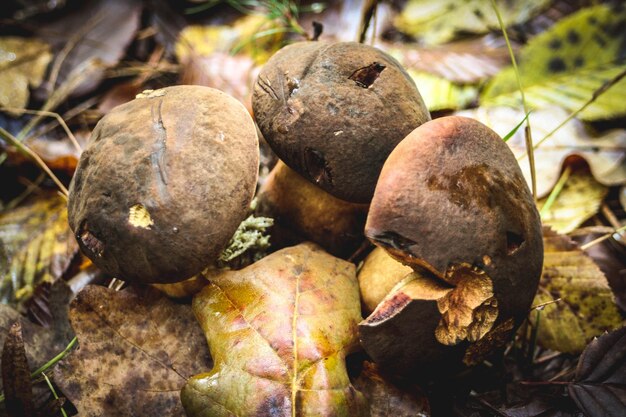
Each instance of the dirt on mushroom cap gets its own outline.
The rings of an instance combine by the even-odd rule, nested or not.
[[[430,120],[430,116],[413,81],[396,60],[376,48],[356,43],[338,43],[302,42],[287,46],[274,55],[262,70],[254,87],[253,104],[255,117],[261,131],[279,157],[293,169],[334,196],[351,202],[366,203],[371,199],[380,170],[388,154],[405,135],[424,122]]]
[[[259,155],[256,128],[245,108],[233,98],[215,89],[197,86],[176,86],[141,94],[138,98],[114,109],[99,122],[80,161],[70,189],[69,221],[83,251],[103,270],[124,280],[146,282],[174,282],[193,276],[217,257],[247,213],[255,189]]]

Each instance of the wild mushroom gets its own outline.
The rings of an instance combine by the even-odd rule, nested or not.
[[[346,257],[353,253],[364,240],[363,230],[368,209],[367,205],[346,202],[331,195],[306,180],[283,163],[279,161],[269,174],[257,196],[257,207],[255,211],[258,215],[272,217],[275,221],[272,231],[272,244],[274,249],[307,240],[317,243],[334,256]]]
[[[398,260],[414,269],[415,273],[408,276],[379,304],[374,312],[360,324],[360,336],[365,349],[381,366],[405,373],[437,367],[438,371],[461,364],[461,357],[466,365],[475,363],[503,342],[526,315],[535,294],[542,268],[543,252],[540,219],[531,195],[514,156],[499,136],[489,128],[474,120],[460,117],[444,117],[424,124],[407,136],[390,155],[382,170],[371,205],[365,231],[367,237]]]
[[[218,256],[248,212],[256,184],[259,154],[256,128],[244,106],[229,96],[215,89],[197,86],[177,86],[143,93],[134,100],[115,108],[98,123],[80,160],[70,188],[69,222],[84,253],[105,272],[125,280],[144,282],[173,282],[183,280],[199,272]]]
[[[262,134],[279,157],[291,168],[335,197],[351,202],[366,203],[371,199],[381,167],[392,149],[413,129],[429,120],[430,116],[412,79],[395,59],[378,49],[358,43],[338,43],[302,42],[287,46],[275,54],[262,69],[254,88],[253,99],[254,114]]]

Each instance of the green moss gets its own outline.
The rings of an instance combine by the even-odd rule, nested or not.
[[[231,239],[228,245],[219,257],[218,262],[226,264],[248,251],[254,251],[254,258],[258,258],[262,257],[263,252],[270,247],[270,236],[268,230],[274,223],[273,219],[265,217],[256,217],[251,215],[241,223]]]

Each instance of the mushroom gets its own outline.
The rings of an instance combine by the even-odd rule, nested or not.
[[[272,217],[275,221],[272,232],[272,244],[275,249],[308,240],[318,244],[335,256],[346,257],[353,253],[364,241],[363,231],[368,205],[347,202],[334,197],[306,180],[283,163],[280,160],[270,173],[258,194],[256,211],[258,215]]]
[[[229,96],[215,89],[197,86],[175,86],[140,94],[136,99],[115,108],[98,123],[82,156],[71,184],[68,209],[69,223],[83,252],[103,271],[123,280],[156,283],[176,282],[193,276],[216,259],[248,212],[256,184],[259,155],[256,127],[244,106]]]
[[[405,277],[378,305],[374,312],[360,324],[360,336],[365,350],[379,365],[404,373],[436,368],[440,372],[446,369],[475,364],[505,342],[527,313],[536,292],[542,268],[543,252],[540,218],[516,159],[501,138],[489,128],[471,119],[453,116],[440,118],[421,125],[405,138],[390,155],[382,170],[371,205],[365,229],[366,237],[416,272]]]
[[[277,155],[292,169],[337,198],[356,203],[368,203],[372,196],[381,167],[392,149],[412,130],[431,118],[412,79],[395,59],[374,47],[356,43],[339,43],[301,42],[284,47],[273,56],[261,70],[254,88],[252,102],[255,117],[261,132]]]

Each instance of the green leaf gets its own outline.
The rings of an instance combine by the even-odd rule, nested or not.
[[[498,29],[499,25],[492,6],[491,0],[410,0],[395,22],[396,27],[403,32],[418,38],[427,44],[444,43],[454,38],[458,33],[486,33],[493,29]],[[511,1],[503,0],[496,0],[497,5],[503,17],[506,26],[527,21],[548,5],[550,1],[546,0]]]
[[[519,59],[519,68],[527,102],[531,108],[542,108],[554,103],[571,111],[578,110],[593,96],[594,92],[620,75],[625,70],[626,46],[626,33],[623,29],[626,22],[626,8],[612,8],[607,5],[600,5],[584,9],[562,20],[549,30],[531,40],[521,51]],[[596,100],[577,116],[584,120],[594,120],[611,118],[626,114],[626,103],[623,99],[623,93],[626,89],[626,79],[622,79],[600,95]],[[509,105],[516,106],[520,104],[520,97],[512,68],[507,68],[497,75],[482,93],[483,104]]]

